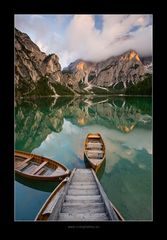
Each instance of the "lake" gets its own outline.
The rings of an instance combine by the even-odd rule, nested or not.
[[[152,201],[153,201],[152,184],[153,167],[152,144],[152,97],[133,97],[87,96],[74,98],[67,97],[53,98],[23,99],[15,102],[15,149],[38,154],[60,162],[67,166],[71,170],[74,168],[86,168],[83,151],[84,141],[88,132],[100,132],[106,145],[106,160],[104,164],[97,174],[99,180],[109,198],[126,220],[152,220],[153,216]],[[33,220],[45,201],[53,190],[59,184],[54,182],[37,182],[20,178],[15,176],[15,220]]]

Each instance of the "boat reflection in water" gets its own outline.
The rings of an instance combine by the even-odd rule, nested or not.
[[[57,187],[60,182],[57,181],[53,182],[54,181],[48,182],[50,181],[44,182],[45,181],[35,180],[25,179],[25,178],[21,176],[15,175],[15,180],[23,185],[24,185],[31,188],[45,192],[51,192]]]
[[[98,178],[106,194],[127,220],[148,220],[152,219],[152,139],[152,99],[143,97],[111,97],[84,96],[75,98],[44,98],[32,100],[23,100],[16,102],[15,115],[15,148],[23,151],[41,155],[57,161],[63,164],[69,169],[90,167],[84,157],[84,142],[88,133],[92,132],[96,133],[98,132],[102,135],[106,148],[106,160],[97,173]],[[33,220],[45,201],[56,186],[56,183],[38,183],[23,179],[20,184],[17,176],[15,189],[16,195],[16,219],[29,219]],[[24,184],[31,187],[27,189]],[[33,188],[39,189],[41,191],[33,190]]]

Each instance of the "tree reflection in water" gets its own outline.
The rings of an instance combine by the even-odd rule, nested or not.
[[[16,148],[21,146],[21,149],[25,149],[26,151],[31,152],[35,148],[39,146],[48,135],[52,132],[58,133],[62,131],[64,119],[68,120],[73,124],[81,127],[89,125],[98,124],[106,127],[112,129],[117,129],[122,132],[127,133],[131,132],[136,126],[144,128],[150,128],[151,124],[152,118],[147,112],[147,109],[142,110],[141,106],[139,107],[134,104],[127,98],[115,98],[111,97],[106,98],[102,97],[94,97],[91,96],[87,97],[70,98],[68,97],[60,98],[40,98],[33,100],[28,99],[19,101],[16,102],[15,113],[15,126]]]

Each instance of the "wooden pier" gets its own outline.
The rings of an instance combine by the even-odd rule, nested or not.
[[[47,221],[118,221],[123,220],[108,198],[103,189],[93,169],[74,169],[71,174],[55,203],[52,202],[52,212],[48,216]],[[41,219],[38,214],[36,221]],[[45,208],[45,214],[47,211],[46,206]],[[40,212],[40,216],[42,216],[42,212]]]

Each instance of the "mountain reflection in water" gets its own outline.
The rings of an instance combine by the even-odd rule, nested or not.
[[[131,132],[136,126],[144,128],[150,128],[152,119],[152,118],[148,109],[148,113],[143,113],[143,110],[140,104],[140,108],[129,99],[121,98],[116,99],[114,98],[102,98],[98,97],[94,98],[91,97],[87,98],[72,98],[43,98],[41,103],[41,99],[37,99],[35,102],[28,100],[21,101],[16,103],[15,117],[16,121],[15,127],[16,137],[16,150],[18,145],[30,152],[35,148],[39,146],[48,135],[52,132],[56,132],[58,133],[62,131],[64,120],[65,119],[69,120],[73,124],[80,126],[84,126],[88,125],[99,124],[108,128],[117,129],[125,133]]]
[[[74,168],[86,168],[87,164],[84,158],[84,141],[88,132],[100,132],[106,145],[106,160],[97,175],[108,197],[119,210],[126,220],[152,220],[152,117],[151,98],[137,97],[102,97],[92,96],[86,97],[71,98],[67,97],[61,98],[40,98],[32,100],[28,99],[15,102],[15,148],[19,150],[35,153],[56,160],[65,165],[71,170]],[[16,189],[16,219],[34,219],[37,213],[52,190],[53,186],[49,185],[44,186],[26,181],[15,179]],[[23,201],[26,208],[21,206]],[[32,211],[29,206],[34,209]]]

